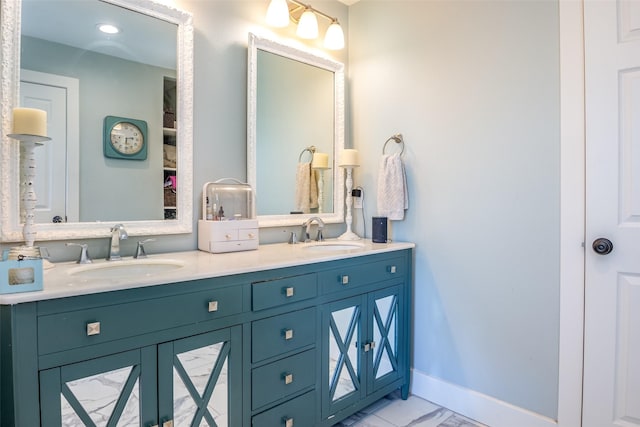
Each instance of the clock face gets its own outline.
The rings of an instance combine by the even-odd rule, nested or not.
[[[113,116],[106,116],[104,120],[103,135],[103,148],[105,157],[122,160],[135,160],[140,161],[147,159],[148,145],[147,135],[148,129],[146,121],[137,119]]]
[[[139,127],[132,123],[126,122],[121,122],[114,125],[110,133],[110,141],[113,148],[119,153],[127,155],[133,155],[139,153],[142,149],[144,145],[144,137]]]

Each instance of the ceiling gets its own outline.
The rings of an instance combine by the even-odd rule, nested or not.
[[[176,37],[177,25],[104,2],[98,1],[58,0],[54,1],[42,0],[22,0],[22,34],[85,50],[170,69],[176,69]],[[96,26],[101,23],[113,24],[122,29],[121,33],[114,35],[106,35],[98,32]]]

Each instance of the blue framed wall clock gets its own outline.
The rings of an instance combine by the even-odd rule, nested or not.
[[[104,120],[103,139],[103,148],[105,157],[117,159],[136,160],[145,160],[147,157],[148,145],[148,129],[146,121],[136,119],[113,116],[106,116]]]

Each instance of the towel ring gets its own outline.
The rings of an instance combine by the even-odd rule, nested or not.
[[[299,156],[299,164],[302,160],[302,158],[305,153],[308,152],[311,154],[311,158],[309,161],[310,163],[313,159],[313,154],[315,153],[316,149],[316,147],[314,146],[310,146],[304,149],[303,149]]]
[[[401,150],[400,155],[402,155],[404,151],[405,146],[402,134],[396,134],[392,136],[385,142],[385,143],[383,147],[382,153],[384,156],[386,148],[386,147],[389,142],[393,140],[394,141],[399,144],[401,144]]]

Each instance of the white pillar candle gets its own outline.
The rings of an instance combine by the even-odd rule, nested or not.
[[[343,167],[348,166],[359,166],[359,159],[358,150],[352,149],[344,149],[341,153],[340,159],[340,163],[339,165]]]
[[[19,134],[43,136],[47,137],[47,113],[43,110],[31,108],[13,108],[13,129],[12,134]]]
[[[326,153],[314,153],[312,163],[312,168],[321,169],[327,169],[328,167],[328,154]]]

